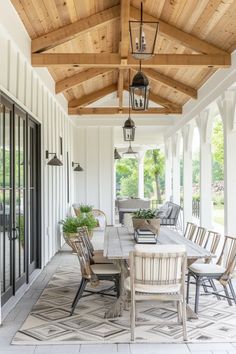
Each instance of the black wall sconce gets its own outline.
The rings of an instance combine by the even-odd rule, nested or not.
[[[49,159],[49,155],[54,155],[54,157],[50,160],[49,160],[47,164],[53,166],[62,166],[63,164],[57,157],[56,153],[50,153],[47,149],[46,151],[46,159]]]
[[[80,172],[85,170],[79,165],[81,164],[72,162],[72,166],[73,168],[76,164],[77,165],[74,169],[74,171]]]

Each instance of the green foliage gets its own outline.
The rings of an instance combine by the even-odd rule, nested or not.
[[[117,186],[121,187],[120,188],[119,195],[123,196],[132,197],[136,197],[138,193],[138,175],[137,170],[138,166],[137,161],[136,159],[121,159],[117,161],[116,166],[116,180]]]
[[[78,218],[76,217],[68,217],[64,220],[61,220],[60,223],[61,224],[63,225],[63,232],[66,233],[76,233],[79,226]]]
[[[198,194],[196,194],[192,196],[192,200],[195,201],[201,202],[200,201],[200,195]]]
[[[83,213],[88,213],[92,211],[93,207],[92,205],[85,204],[81,204],[80,203],[79,208],[82,214]]]
[[[220,117],[218,117],[215,121],[213,128],[212,139],[212,148],[213,168],[213,177],[212,175],[213,182],[218,181],[220,181],[224,179],[224,142],[223,129],[223,125],[222,121]]]
[[[94,217],[91,213],[86,213],[86,216],[83,216],[82,214],[77,217],[78,225],[78,227],[87,226],[88,230],[89,231],[93,230],[98,224],[97,220]]]
[[[161,202],[161,194],[165,193],[164,192],[165,186],[164,168],[164,164],[165,160],[163,152],[159,149],[155,149],[151,150],[148,150],[145,155],[144,163],[145,189],[145,196],[149,198],[150,199],[153,195],[155,200],[156,198],[160,204]]]
[[[138,219],[153,219],[157,216],[155,216],[155,211],[154,211],[150,209],[139,209],[139,210],[133,213],[133,218]]]
[[[200,158],[199,153],[194,153],[192,159],[192,180],[194,185],[199,185],[200,181]]]
[[[86,216],[82,215],[82,214],[77,217],[68,217],[64,220],[61,220],[60,223],[61,224],[63,225],[63,232],[66,233],[76,233],[78,227],[87,226],[88,230],[89,231],[93,230],[97,225],[97,221],[91,213],[86,213]]]
[[[121,180],[121,185],[120,183],[121,189],[121,195],[134,198],[138,196],[138,174],[137,170],[134,170],[127,178],[123,177]]]
[[[225,205],[224,204],[224,196],[222,192],[217,192],[219,193],[214,193],[213,196],[213,204],[217,206]]]

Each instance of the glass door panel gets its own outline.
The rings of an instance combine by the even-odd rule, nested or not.
[[[25,113],[16,108],[15,113],[15,120],[14,118],[15,126],[14,135],[15,139],[14,150],[14,204],[13,222],[14,242],[14,251],[16,288],[18,288],[25,280],[26,273],[25,260],[26,260],[25,253],[25,248],[26,232],[25,223],[26,215],[25,204],[26,190],[25,181],[26,183],[25,174],[25,137],[26,117]]]
[[[11,144],[12,138],[11,134],[13,107],[8,101],[3,100],[3,102],[0,106],[0,256],[1,282],[2,304],[14,293],[13,271],[12,273],[13,265],[13,257],[12,224],[12,182],[11,174],[12,156],[12,151]]]
[[[12,296],[23,283],[27,283],[30,275],[34,269],[40,266],[40,244],[39,240],[40,230],[40,215],[39,196],[40,192],[39,188],[40,164],[39,152],[40,147],[39,128],[26,114],[26,113],[0,94],[0,200],[0,270],[1,292],[2,305]]]

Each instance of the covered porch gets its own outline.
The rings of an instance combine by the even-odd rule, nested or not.
[[[160,205],[170,201],[181,208],[177,225],[168,229],[178,234],[186,245],[198,244],[184,234],[187,223],[194,223],[197,227],[220,234],[219,248],[212,257],[212,265],[218,259],[226,236],[235,238],[236,232],[236,60],[235,1],[198,3],[194,1],[174,3],[170,1],[145,0],[143,6],[145,20],[153,22],[142,41],[149,41],[154,31],[154,22],[159,22],[156,44],[150,59],[137,61],[131,51],[129,20],[139,20],[141,3],[135,0],[127,1],[33,1],[6,0],[0,7],[0,41],[2,52],[0,63],[0,261],[1,287],[0,316],[0,353],[15,351],[27,353],[80,352],[93,352],[95,347],[97,352],[146,353],[186,353],[203,352],[228,354],[236,352],[235,339],[235,306],[213,295],[207,296],[204,287],[200,301],[210,315],[206,318],[202,311],[197,321],[188,319],[190,339],[186,344],[178,332],[153,328],[149,337],[139,334],[135,344],[124,336],[116,342],[107,326],[101,330],[103,343],[99,341],[97,332],[86,344],[77,327],[70,330],[64,322],[59,324],[69,337],[56,334],[51,341],[45,338],[45,333],[27,334],[33,340],[28,342],[22,334],[30,328],[31,316],[35,315],[37,328],[46,324],[38,310],[53,312],[54,304],[46,305],[51,288],[66,288],[82,276],[78,258],[65,242],[61,221],[75,216],[76,206],[87,205],[103,213],[107,227],[99,231],[95,228],[92,242],[95,250],[105,250],[104,238],[109,227],[122,228],[118,215],[117,200],[129,199],[135,206],[135,200],[148,201],[150,209],[157,214]],[[131,144],[136,164],[135,195],[118,194],[116,151],[123,159],[131,157],[125,153]],[[145,162],[146,151],[162,151],[164,164],[162,177],[161,204],[154,184],[147,193]],[[131,87],[136,73],[142,71],[149,82],[149,108],[143,110],[131,105]],[[91,316],[86,307],[95,306],[94,310],[103,325],[103,315],[111,300],[96,295],[95,305],[84,302],[81,314]],[[125,121],[132,119],[135,125],[135,139],[125,139],[123,129]],[[61,320],[60,314],[68,311],[67,304],[58,303],[56,318],[52,316],[49,325],[56,326]],[[172,310],[160,307],[157,318],[172,318]],[[231,326],[225,341],[220,328],[227,326],[226,312]],[[210,338],[205,338],[204,321],[213,326]],[[219,142],[220,165],[215,163],[215,146]],[[197,260],[203,251],[210,252],[201,244],[196,246]],[[142,311],[143,321],[148,321],[152,307]],[[113,325],[125,332],[129,330],[116,319]],[[64,297],[72,301],[71,294],[55,293],[62,302]],[[117,266],[117,261],[104,252],[101,256]],[[219,320],[213,320],[214,308],[219,305]],[[191,287],[190,306],[194,307],[194,286]],[[129,320],[129,311],[124,307],[124,314]],[[218,135],[212,136],[217,122]],[[130,264],[127,254],[123,263]],[[166,232],[162,224],[160,236]],[[77,286],[71,285],[73,296]],[[236,272],[232,268],[229,280]],[[217,168],[219,179],[214,174]]]

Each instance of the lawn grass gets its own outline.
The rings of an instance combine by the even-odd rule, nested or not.
[[[224,205],[213,205],[213,211],[212,209],[213,215],[213,220],[216,224],[217,223],[221,225],[224,225]]]

